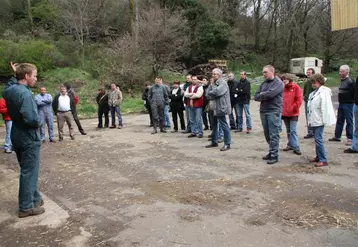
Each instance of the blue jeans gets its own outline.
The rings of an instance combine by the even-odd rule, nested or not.
[[[212,131],[211,135],[213,136],[213,119],[214,117],[213,112],[211,109],[209,112],[209,120]],[[223,138],[224,136],[224,132],[221,125],[219,124],[221,123],[218,123],[216,128],[218,128],[219,134],[218,133],[219,137],[219,138]]]
[[[115,123],[115,116],[117,113],[118,120],[118,124],[119,126],[123,126],[122,117],[120,110],[120,106],[110,106],[111,116],[112,122],[112,126],[113,126],[117,125]]]
[[[307,132],[309,136],[313,136],[314,134],[313,132],[313,128],[309,126],[308,119],[308,101],[305,101],[305,112],[306,120]]]
[[[353,136],[353,110],[354,104],[339,104],[338,111],[337,121],[335,131],[335,138],[337,139],[341,139],[342,134],[345,121],[346,121],[346,135],[348,139],[352,140]]]
[[[202,108],[198,107],[200,108],[189,107],[189,116],[191,131],[192,134],[197,135],[195,134],[203,135],[203,131],[202,114]]]
[[[12,121],[10,120],[6,121],[5,120],[6,129],[6,133],[4,146],[4,150],[11,150],[12,148],[11,135]]]
[[[170,116],[169,109],[169,105],[165,105],[164,110],[164,126],[169,128],[171,127]]]
[[[191,132],[190,120],[189,107],[187,106],[185,106],[186,118],[187,125],[186,130],[186,131]]]
[[[15,150],[20,167],[19,193],[19,210],[24,211],[33,208],[35,204],[39,202],[42,198],[38,190],[38,179],[40,163],[40,142],[36,142],[36,143],[29,145],[19,147],[15,146]]]
[[[238,129],[243,129],[243,110],[245,113],[246,121],[246,125],[247,129],[252,129],[252,125],[250,111],[250,105],[248,104],[236,104],[236,110],[238,118]]]
[[[44,111],[49,109],[45,109],[43,110],[39,110],[39,116],[41,119],[41,121],[40,121],[42,124],[40,128],[40,137],[41,141],[45,140],[45,125],[47,125],[48,129],[49,139],[52,140],[54,139],[53,121],[53,117],[52,112],[44,112]]]
[[[287,133],[288,142],[287,146],[292,148],[295,151],[299,151],[300,149],[299,144],[299,140],[297,132],[297,121],[287,119],[283,119],[284,122],[286,127]]]
[[[279,112],[260,112],[260,116],[262,124],[264,131],[265,138],[267,142],[269,145],[269,153],[271,158],[278,158],[279,149],[279,145],[281,126],[281,113]]]
[[[229,116],[230,123],[230,127],[233,129],[236,129],[238,126],[239,122],[237,109],[235,105],[231,105],[231,114]],[[235,112],[236,120],[235,122],[234,112]]]
[[[316,151],[316,155],[317,159],[321,162],[327,162],[327,158],[324,145],[323,142],[323,134],[324,126],[320,126],[316,127],[312,127],[314,132],[315,145]]]
[[[354,105],[354,114],[355,124],[355,128],[353,136],[352,145],[351,149],[357,151],[358,151],[358,105]]]
[[[231,137],[230,128],[226,120],[226,116],[213,116],[212,123],[212,143],[214,144],[218,144],[218,140],[220,133],[220,127],[222,128],[224,139],[224,144],[226,145],[230,145],[231,143]],[[218,126],[219,124],[219,128]]]

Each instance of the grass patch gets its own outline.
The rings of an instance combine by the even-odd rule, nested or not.
[[[160,71],[159,72],[159,76],[161,76],[162,77],[164,82],[171,84],[175,81],[185,82],[186,80],[186,76],[180,73],[174,72],[167,70],[162,70]]]
[[[133,98],[124,98],[124,100],[121,106],[121,109],[122,113],[127,114],[132,113],[136,113],[144,111],[145,109],[143,100],[138,96],[137,96]]]

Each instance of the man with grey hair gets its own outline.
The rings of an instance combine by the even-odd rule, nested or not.
[[[218,145],[219,131],[218,124],[220,124],[224,132],[224,146],[219,150],[226,151],[230,149],[231,141],[231,135],[229,126],[226,120],[226,115],[229,115],[231,112],[230,91],[226,81],[222,77],[222,70],[217,68],[212,71],[212,77],[214,81],[215,87],[208,88],[207,96],[209,100],[214,100],[212,107],[213,112],[212,127],[212,131],[213,131],[211,144],[207,145],[206,148],[210,148],[219,146]]]
[[[257,101],[261,102],[260,107],[260,116],[264,131],[265,138],[269,146],[269,153],[262,158],[267,161],[267,164],[274,164],[278,162],[279,145],[281,126],[281,119],[283,99],[283,82],[279,78],[275,76],[275,71],[274,67],[270,65],[266,65],[263,69],[263,75],[265,80],[256,91],[254,99]]]
[[[353,79],[349,77],[349,73],[350,69],[348,65],[342,65],[339,72],[341,83],[339,88],[338,99],[339,103],[337,119],[334,137],[328,140],[334,142],[340,142],[343,130],[344,124],[346,121],[346,132],[347,140],[346,145],[352,145],[353,133],[353,110],[355,99],[355,84]]]

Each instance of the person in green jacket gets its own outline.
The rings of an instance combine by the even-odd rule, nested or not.
[[[42,214],[46,210],[42,207],[43,201],[38,189],[38,177],[40,162],[40,139],[39,128],[41,125],[36,104],[33,98],[30,88],[34,86],[37,80],[37,69],[35,65],[26,63],[20,64],[11,64],[17,78],[11,78],[5,87],[3,92],[3,96],[8,104],[8,112],[13,122],[11,133],[11,140],[16,153],[20,168],[19,199],[19,211],[18,215],[20,218]]]
[[[308,108],[307,110],[309,96],[314,90],[312,87],[312,80],[311,78],[314,73],[315,75],[315,72],[313,68],[309,68],[307,71],[306,76],[307,74],[307,79],[304,85],[303,96],[305,104],[306,126],[307,124],[307,135],[303,137],[305,138],[303,139],[309,139],[314,137],[313,130],[313,128],[308,125],[308,120],[307,116],[308,112]]]

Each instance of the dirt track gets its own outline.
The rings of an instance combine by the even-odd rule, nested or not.
[[[39,219],[34,218],[21,220],[16,217],[17,193],[17,164],[15,155],[0,154],[0,246],[276,246],[307,246],[320,247],[333,246],[352,247],[358,244],[358,155],[343,154],[344,143],[326,143],[330,167],[315,169],[308,161],[314,154],[314,141],[300,138],[302,157],[292,153],[280,152],[280,163],[270,167],[260,159],[268,150],[258,116],[258,104],[252,102],[253,131],[251,135],[233,133],[232,150],[223,153],[216,149],[205,149],[206,139],[189,139],[181,133],[150,135],[151,130],[147,125],[148,119],[147,115],[124,116],[125,128],[121,130],[96,130],[96,120],[84,120],[83,124],[88,132],[87,136],[76,136],[75,142],[67,138],[64,142],[43,145],[41,162],[40,189],[46,196],[46,214]],[[299,134],[302,138],[305,133],[304,118],[302,114],[299,124]],[[331,136],[334,128],[325,128],[325,139]],[[286,133],[282,132],[281,149],[286,145]]]

